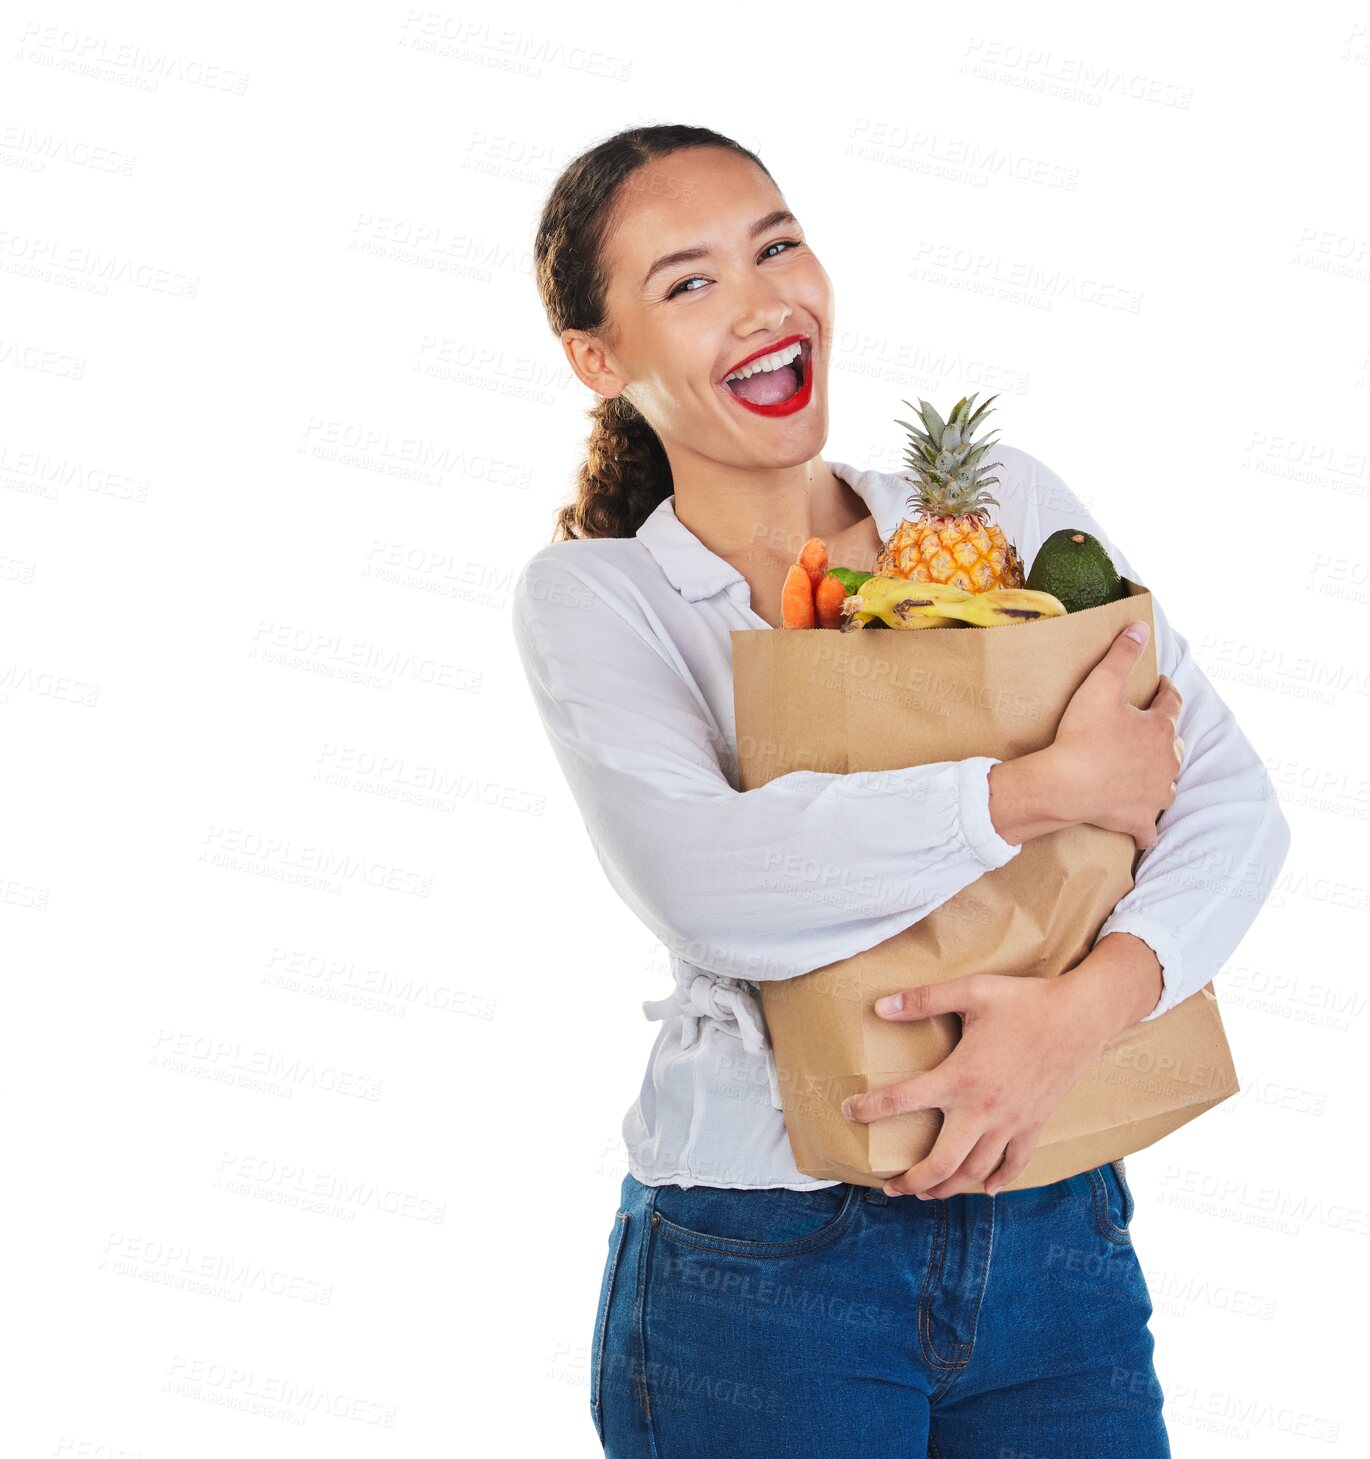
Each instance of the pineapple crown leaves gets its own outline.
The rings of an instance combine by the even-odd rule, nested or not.
[[[945,422],[927,400],[919,399],[922,428],[905,420],[895,421],[906,429],[911,441],[904,458],[916,480],[907,504],[933,516],[982,515],[982,508],[999,504],[986,488],[999,484],[999,478],[985,474],[1000,461],[981,466],[982,459],[993,444],[998,429],[977,441],[975,435],[997,394],[972,411],[978,392],[957,402]]]

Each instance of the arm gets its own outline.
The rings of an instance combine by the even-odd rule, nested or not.
[[[984,755],[883,772],[791,772],[749,792],[736,791],[722,769],[718,731],[690,682],[676,667],[628,588],[612,602],[544,548],[526,565],[514,589],[515,642],[540,716],[600,861],[622,899],[671,952],[707,971],[752,981],[790,978],[854,955],[899,933],[1022,848],[999,837],[989,811],[989,771],[1000,762]]]
[[[1166,993],[1161,963],[1149,944],[1130,932],[1115,931],[1099,936],[1088,956],[1056,981],[1068,986],[1075,1000],[1073,1020],[1093,1030],[1098,1053],[1123,1032],[1146,1020]]]
[[[904,992],[895,1008],[874,1004],[877,1014],[907,1022],[954,1011],[962,1016],[962,1038],[940,1065],[900,1083],[848,1098],[843,1112],[862,1122],[919,1109],[941,1108],[945,1116],[934,1147],[916,1165],[885,1187],[889,1194],[915,1193],[940,1199],[982,1186],[990,1194],[1016,1181],[1031,1157],[1041,1129],[1073,1085],[1112,1039],[1132,1025],[1158,1017],[1208,984],[1253,922],[1287,854],[1290,833],[1263,765],[1152,594],[1158,668],[1170,677],[1183,698],[1176,728],[1185,746],[1174,799],[1157,820],[1157,842],[1139,855],[1132,886],[1101,926],[1091,951],[1073,968],[1053,980],[978,973]],[[1043,541],[1061,526],[1084,529],[1100,540],[1123,575],[1149,585],[1054,474],[1026,453],[1012,452],[1021,462],[1014,486],[1030,493],[1024,541]]]
[[[1132,888],[1122,897],[1096,936],[1094,953],[1076,971],[1123,979],[1129,990],[1121,1000],[1137,1016],[1109,1031],[1111,1037],[1134,1022],[1154,1020],[1207,985],[1237,948],[1268,896],[1289,849],[1290,830],[1262,761],[1168,619],[1153,588],[1153,611],[1158,669],[1170,677],[1183,698],[1177,729],[1185,748],[1174,801],[1157,819],[1158,842],[1141,854]],[[1123,576],[1151,587],[1053,472],[1031,457],[1033,499],[1052,505],[1041,510],[1042,541],[1059,527],[1078,527],[1098,538]],[[1145,1000],[1151,966],[1132,941],[1144,942],[1160,966],[1162,985],[1159,997],[1142,1018],[1136,1000]]]

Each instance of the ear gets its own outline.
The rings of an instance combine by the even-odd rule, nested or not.
[[[602,342],[594,336],[584,331],[569,329],[562,332],[561,340],[571,368],[581,382],[602,398],[611,398],[620,394],[629,382],[615,369],[615,364]]]

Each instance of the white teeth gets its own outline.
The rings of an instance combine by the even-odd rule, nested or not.
[[[743,380],[753,374],[765,371],[773,371],[791,363],[799,357],[802,352],[802,342],[797,342],[766,356],[760,358],[726,376],[725,380]]]

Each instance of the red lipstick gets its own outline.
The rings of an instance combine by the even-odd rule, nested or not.
[[[759,415],[770,417],[784,417],[803,409],[811,400],[813,376],[811,341],[806,334],[794,334],[755,351],[729,368],[726,374],[731,374],[754,360],[797,342],[801,344],[801,353],[796,362],[800,367],[802,379],[799,387],[792,396],[773,405],[765,406],[750,402],[737,395],[721,380],[718,385],[733,402]]]

